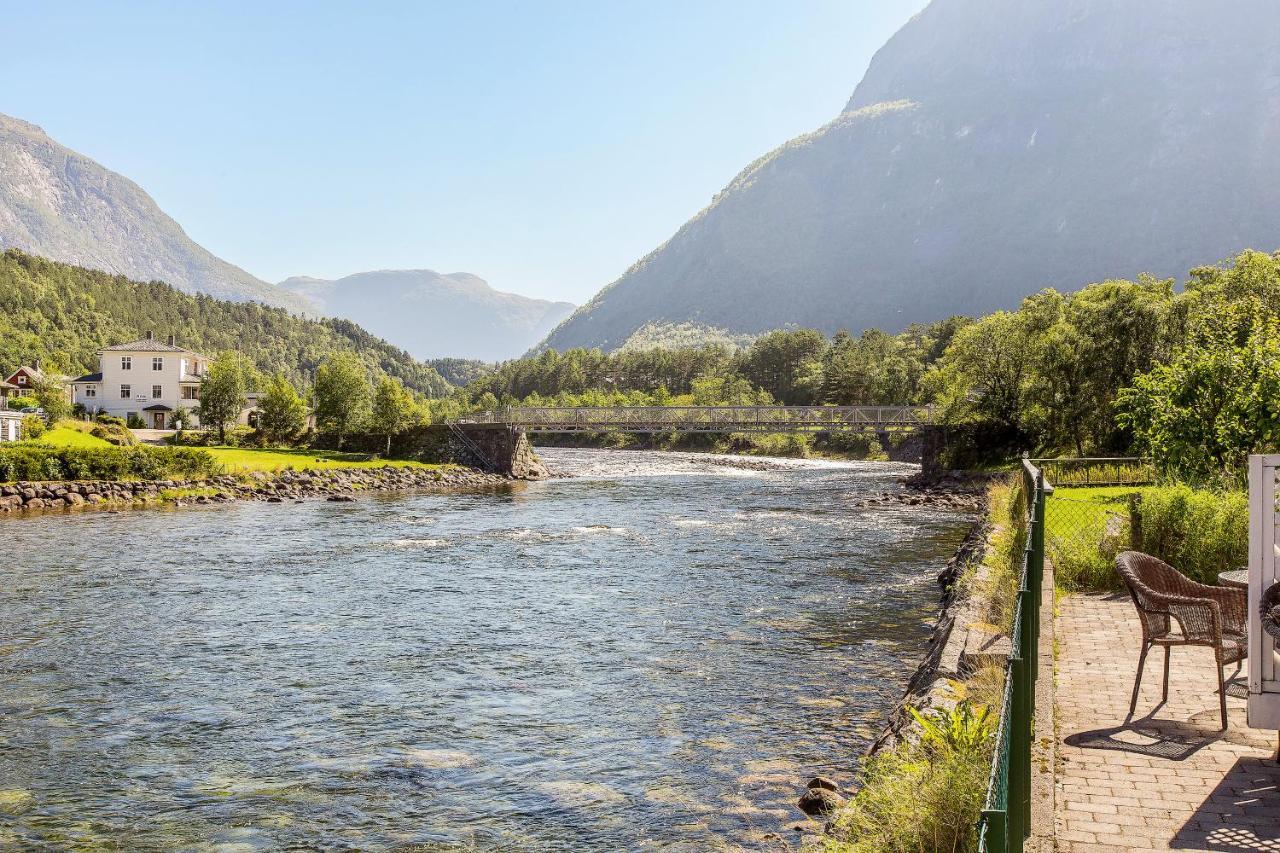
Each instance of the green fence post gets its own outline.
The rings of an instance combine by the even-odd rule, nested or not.
[[[1008,838],[1007,813],[999,810],[984,810],[982,814],[985,824],[985,833],[980,842],[980,849],[989,853],[1008,853]]]

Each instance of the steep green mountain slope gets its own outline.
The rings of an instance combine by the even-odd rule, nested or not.
[[[356,352],[373,373],[391,375],[426,395],[447,393],[449,386],[434,369],[346,320],[305,320],[283,310],[254,303],[221,301],[205,295],[187,295],[159,282],[142,283],[96,271],[42,259],[11,249],[0,255],[0,370],[37,360],[72,374],[97,370],[95,354],[105,345],[135,340],[152,330],[157,336],[175,335],[179,345],[210,355],[229,350],[239,350],[266,372],[282,371],[297,383],[309,382],[316,367],[329,352],[340,350]]]
[[[1280,3],[1269,0],[935,0],[879,51],[843,113],[823,128],[792,141],[752,163],[704,210],[556,329],[544,343],[559,350],[582,346],[619,347],[644,324],[690,324],[752,334],[791,323],[823,330],[902,329],[908,324],[1011,307],[1044,286],[1072,289],[1090,281],[1147,271],[1170,277],[1207,258],[1226,258],[1247,247],[1273,246],[1280,231],[1280,51]]]
[[[147,193],[130,180],[57,143],[34,125],[0,114],[0,248],[18,248],[29,253],[145,281],[162,280],[185,292],[198,292],[236,301],[255,300],[300,310],[305,306],[301,300],[218,258],[190,239],[178,223],[164,213]]]
[[[439,274],[431,270],[384,270],[354,274],[334,281],[298,276],[282,282],[280,288],[309,300],[314,310],[326,315],[346,317],[414,354],[418,358],[450,357],[496,361],[517,357],[534,345],[575,309],[571,303],[546,301],[494,290],[483,279],[468,273]]]

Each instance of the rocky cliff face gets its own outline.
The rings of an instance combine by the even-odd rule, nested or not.
[[[388,270],[355,274],[334,281],[299,276],[280,283],[282,289],[306,299],[315,312],[347,318],[404,349],[419,359],[450,357],[496,361],[519,357],[573,311],[572,304],[540,300],[494,290],[483,279],[468,273],[439,274],[431,270]]]
[[[138,185],[52,140],[37,126],[0,114],[0,248],[18,248],[32,254],[146,281],[161,280],[185,292],[197,292],[237,301],[258,301],[300,310],[305,303],[215,256],[194,242]]]
[[[843,113],[824,128],[790,142],[749,165],[707,208],[549,335],[547,346],[619,346],[644,323],[693,323],[751,334],[791,323],[826,330],[899,329],[910,323],[1015,306],[1021,298],[1047,285],[1071,290],[1091,281],[1149,271],[1161,276],[1183,276],[1191,266],[1248,248],[1273,249],[1280,244],[1280,51],[1280,2],[1261,0],[936,0],[881,48]]]

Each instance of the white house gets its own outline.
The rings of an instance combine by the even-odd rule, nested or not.
[[[169,429],[173,427],[173,412],[180,406],[190,411],[199,406],[199,387],[210,360],[201,354],[176,346],[172,334],[165,343],[156,340],[150,331],[144,339],[106,347],[99,354],[99,372],[72,379],[73,402],[82,405],[89,414],[103,413],[128,419],[131,414],[140,417],[148,428]]]
[[[11,393],[15,395],[21,393],[21,387],[4,381],[0,381],[0,442],[7,441],[16,441],[20,439],[22,414],[8,410],[8,400]]]

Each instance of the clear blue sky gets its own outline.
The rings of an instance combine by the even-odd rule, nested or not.
[[[926,0],[580,0],[576,2],[442,3],[6,3],[0,6],[9,36],[0,57],[0,111],[39,124],[54,138],[136,181],[201,244],[269,282],[300,274],[333,277],[371,269],[421,267],[478,274],[500,289],[581,303],[668,237],[757,155],[836,116],[878,49]]]

